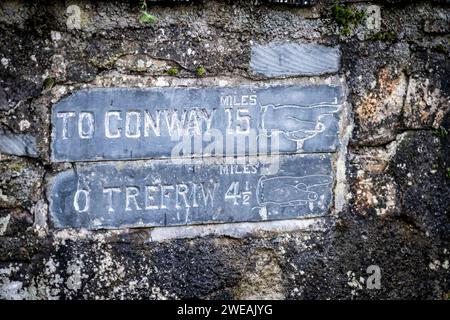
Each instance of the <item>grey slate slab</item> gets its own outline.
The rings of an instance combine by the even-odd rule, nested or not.
[[[4,129],[0,129],[0,153],[2,153],[19,156],[24,156],[35,157],[38,155],[35,137],[29,134],[21,134],[13,133]]]
[[[214,223],[273,220],[326,215],[331,204],[334,173],[332,167],[330,154],[290,155],[278,157],[279,163],[273,158],[266,157],[248,164],[225,164],[217,159],[202,160],[195,163],[176,163],[166,160],[115,162],[105,162],[92,164],[76,165],[75,170],[60,173],[49,182],[48,196],[50,204],[50,216],[55,228],[85,228],[90,229],[184,225]]]
[[[298,76],[307,76],[320,75],[330,73],[338,73],[340,64],[340,51],[338,47],[330,47],[318,44],[298,43],[271,43],[267,45],[260,45],[256,44],[252,46],[250,69],[253,73],[267,77]]]
[[[78,91],[63,99],[52,107],[52,161],[122,160],[131,159],[169,158],[182,139],[196,141],[177,154],[181,157],[202,156],[210,154],[205,149],[213,140],[218,147],[212,153],[216,155],[253,155],[264,153],[263,143],[267,143],[273,153],[296,153],[335,152],[339,145],[339,116],[344,94],[340,86],[315,85],[311,86],[280,86],[256,88],[249,87],[221,88],[160,88],[142,89],[120,88],[103,88]],[[237,137],[248,139],[247,143],[242,149],[238,149]],[[274,136],[279,137],[279,147],[273,147]],[[214,139],[208,139],[207,133],[213,133]]]

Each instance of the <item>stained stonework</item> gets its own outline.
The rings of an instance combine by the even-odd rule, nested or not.
[[[0,299],[175,299],[180,298],[233,299],[443,299],[449,296],[450,262],[450,80],[449,41],[450,9],[448,1],[340,1],[339,6],[365,15],[351,21],[336,17],[335,1],[308,1],[307,6],[294,6],[268,1],[189,1],[169,5],[148,1],[148,12],[158,19],[152,23],[141,22],[139,1],[10,1],[0,3],[0,41],[0,73]],[[66,194],[70,188],[52,191],[51,180],[67,171],[81,181],[77,169],[102,165],[105,159],[67,158],[57,161],[52,157],[55,123],[51,114],[64,99],[93,88],[131,88],[137,92],[173,88],[219,90],[224,88],[319,87],[342,88],[341,110],[333,116],[333,149],[312,149],[305,143],[306,157],[324,157],[331,176],[325,214],[305,217],[301,208],[280,206],[290,216],[272,220],[258,211],[258,219],[238,219],[231,223],[174,224],[170,226],[140,225],[115,225],[113,229],[89,228],[69,224],[62,229],[55,222],[52,197]],[[140,158],[106,159],[120,169],[153,164],[158,155],[150,154]],[[379,269],[381,276],[379,287],[372,287],[372,270]],[[296,191],[308,191],[306,184],[294,179]],[[305,162],[290,171],[301,173],[310,167]],[[229,210],[228,214],[234,218],[248,211]],[[58,209],[67,214],[64,201]]]

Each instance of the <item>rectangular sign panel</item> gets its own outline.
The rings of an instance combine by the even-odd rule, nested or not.
[[[239,87],[233,88],[153,88],[149,89],[109,88],[90,89],[78,91],[63,99],[52,107],[52,137],[51,148],[53,161],[77,161],[118,160],[187,157],[254,155],[327,152],[335,152],[338,147],[339,117],[342,101],[342,90],[340,86],[316,85],[310,86]]]
[[[224,159],[210,159],[176,162],[165,160],[122,162],[107,162],[92,164],[76,165],[74,170],[62,172],[52,178],[49,187],[50,214],[55,228],[84,228],[91,229],[154,226],[189,225],[193,224],[272,220],[324,215],[328,212],[332,199],[333,177],[331,154],[313,154],[311,155],[289,155],[278,157],[253,157],[245,163],[226,163]]]
[[[340,52],[339,47],[330,47],[318,44],[298,43],[271,43],[266,45],[260,45],[256,44],[252,46],[250,69],[255,74],[268,77],[279,77],[301,75],[317,75],[338,72],[340,61]]]

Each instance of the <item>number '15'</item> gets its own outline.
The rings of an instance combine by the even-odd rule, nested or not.
[[[227,115],[227,131],[230,133],[248,134],[250,131],[250,121],[251,117],[248,108],[224,108]],[[233,128],[233,124],[235,124],[234,126]]]

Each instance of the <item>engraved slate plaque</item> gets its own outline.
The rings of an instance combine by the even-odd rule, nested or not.
[[[52,137],[51,148],[53,161],[79,161],[140,159],[185,157],[253,155],[271,153],[289,154],[294,153],[333,152],[338,148],[339,115],[343,98],[341,86],[314,85],[316,86],[294,86],[215,88],[153,88],[149,89],[105,88],[81,90],[63,99],[52,107]],[[240,144],[239,139],[247,141]]]
[[[273,43],[266,45],[254,45],[252,49],[250,65],[250,70],[257,74],[268,77],[277,77],[299,75],[307,76],[324,74],[329,73],[335,73],[339,71],[340,57],[340,51],[338,47],[330,47],[318,44],[298,43]]]
[[[84,228],[91,229],[133,227],[182,225],[287,219],[309,216],[320,216],[327,213],[332,201],[333,173],[330,154],[288,155],[280,157],[261,157],[253,162],[226,164],[223,159],[198,160],[194,163],[175,163],[165,160],[122,162],[107,162],[95,164],[76,165],[75,170],[63,172],[52,178],[49,187],[50,214],[55,228]]]

